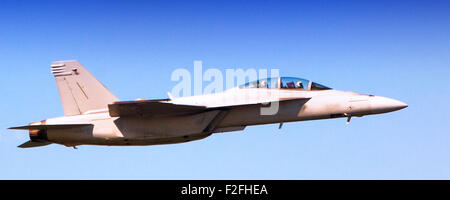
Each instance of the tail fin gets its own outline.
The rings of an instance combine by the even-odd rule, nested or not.
[[[113,94],[88,71],[77,61],[58,61],[56,62],[52,62],[51,66],[51,70],[56,80],[56,82],[61,99],[65,115],[67,116],[83,114],[88,111],[104,109],[107,109],[109,104],[120,100]]]

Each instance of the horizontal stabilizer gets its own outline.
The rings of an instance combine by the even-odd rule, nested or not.
[[[32,140],[28,141],[18,146],[20,148],[30,148],[44,146],[51,144],[51,142],[43,141],[30,141]]]
[[[26,126],[12,127],[8,129],[23,130],[34,130],[38,129],[40,130],[45,129],[62,128],[75,128],[87,126],[92,126],[92,124],[60,124],[56,125],[30,125]]]

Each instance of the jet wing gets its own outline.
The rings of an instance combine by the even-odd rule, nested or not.
[[[149,101],[141,101],[121,102],[117,102],[113,104],[108,104],[109,112],[111,117],[124,117],[139,116],[143,117],[158,116],[166,116],[181,115],[192,114],[202,112],[208,109],[204,106],[187,105],[175,104],[163,101],[155,100],[151,100]]]
[[[186,115],[199,113],[211,110],[227,110],[239,107],[255,105],[266,105],[272,102],[265,102],[246,104],[231,105],[227,106],[211,107],[193,105],[175,104],[171,103],[166,100],[150,100],[146,101],[139,101],[117,102],[113,104],[108,104],[109,112],[111,117],[142,117],[165,116]],[[311,98],[283,98],[277,102],[281,102],[297,100],[308,100]]]

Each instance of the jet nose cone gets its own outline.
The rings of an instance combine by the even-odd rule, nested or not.
[[[373,113],[383,113],[395,111],[400,110],[409,106],[407,104],[397,100],[389,98],[377,96],[373,96],[375,97],[371,97],[370,100],[371,108]]]

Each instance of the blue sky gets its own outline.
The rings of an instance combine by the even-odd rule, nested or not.
[[[1,108],[0,123],[0,179],[450,179],[450,119],[449,115],[450,83],[450,3],[445,1],[188,1],[31,1],[6,0],[0,2],[0,68],[3,75],[0,81]],[[8,127],[21,125],[48,118],[62,116],[63,112],[53,77],[50,73],[50,61],[77,59],[122,100],[165,98],[176,82],[169,81],[172,71],[178,68],[192,69],[194,60],[203,60],[203,69],[210,68],[279,68],[281,75],[303,77],[340,90],[353,91],[395,98],[410,104],[407,109],[392,113],[353,119],[350,125],[345,125],[345,119],[339,119],[286,123],[280,131],[277,125],[247,127],[245,131],[220,134],[195,142],[173,145],[138,147],[114,147],[80,146],[78,150],[56,145],[32,149],[20,149],[15,147],[29,139],[26,132],[7,130]]]

